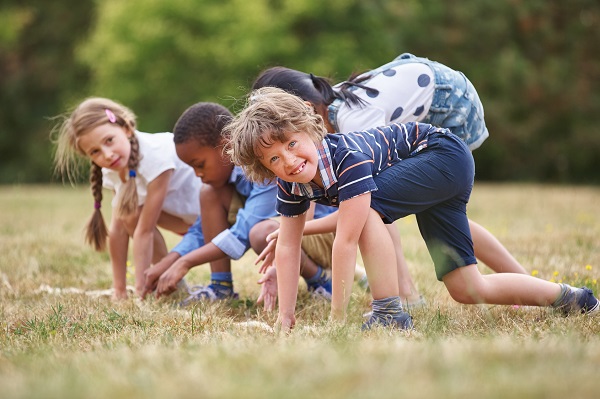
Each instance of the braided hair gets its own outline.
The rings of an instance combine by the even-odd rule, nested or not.
[[[93,97],[85,100],[75,107],[69,115],[58,116],[62,120],[53,130],[51,134],[56,136],[55,170],[72,181],[77,177],[81,160],[87,158],[79,146],[79,138],[100,125],[111,123],[119,125],[131,134],[131,150],[128,164],[130,171],[128,180],[125,184],[118,199],[117,214],[121,216],[129,215],[137,210],[137,192],[134,179],[141,158],[139,154],[139,143],[135,135],[136,119],[135,114],[125,106],[105,98]],[[99,251],[105,250],[108,236],[108,230],[101,211],[103,181],[102,176],[102,168],[91,161],[89,180],[94,201],[94,211],[87,225],[85,235],[86,242]]]

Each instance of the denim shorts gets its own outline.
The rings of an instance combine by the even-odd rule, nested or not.
[[[440,63],[406,53],[396,58],[392,63],[398,64],[417,62],[426,64],[433,70],[435,77],[435,90],[429,112],[422,122],[431,124],[435,126],[447,128],[467,143],[471,151],[479,147],[488,137],[489,133],[485,123],[483,106],[477,92],[472,84],[462,72],[456,71]]]
[[[384,170],[373,178],[379,190],[372,192],[371,207],[381,214],[386,224],[415,213],[420,232],[427,246],[435,266],[436,276],[440,280],[448,273],[460,267],[477,263],[474,253],[466,208],[473,185],[475,169],[473,158],[466,144],[454,134],[434,133],[428,141],[428,147],[409,158],[403,160]]]

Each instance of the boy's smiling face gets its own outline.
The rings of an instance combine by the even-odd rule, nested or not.
[[[270,170],[279,178],[287,182],[306,183],[313,180],[318,184],[322,186],[318,168],[318,153],[315,144],[308,134],[302,132],[298,133],[287,133],[284,142],[277,141],[273,141],[269,147],[261,147],[261,157],[260,161],[262,165]],[[266,132],[262,135],[269,135]],[[270,142],[267,138],[266,142]]]
[[[191,139],[183,143],[176,144],[176,151],[179,158],[184,162],[193,168],[197,176],[201,178],[202,182],[217,188],[229,183],[229,178],[233,169],[233,164],[224,156],[221,145],[215,148],[200,144],[197,140]]]

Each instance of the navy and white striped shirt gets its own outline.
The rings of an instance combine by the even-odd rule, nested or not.
[[[435,127],[429,124],[415,123],[397,124],[351,133],[326,135],[322,142],[315,146],[319,154],[318,169],[324,185],[324,190],[312,182],[304,184],[286,182],[278,178],[277,212],[284,216],[297,216],[307,211],[311,200],[325,205],[338,206],[340,202],[378,189],[372,177],[403,159],[413,156],[427,147],[431,133],[450,133],[447,129]]]

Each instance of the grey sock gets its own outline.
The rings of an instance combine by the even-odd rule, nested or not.
[[[553,302],[551,306],[557,308],[562,308],[566,306],[571,304],[574,299],[574,293],[575,289],[569,285],[560,283],[561,291],[557,299]]]
[[[390,297],[377,300],[373,300],[372,305],[373,315],[379,318],[385,319],[387,315],[393,316],[399,314],[403,312],[402,304],[399,296]]]

